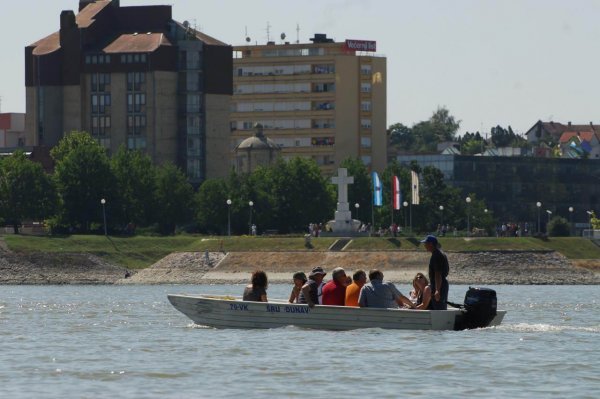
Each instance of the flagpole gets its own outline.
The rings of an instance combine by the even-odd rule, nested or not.
[[[412,202],[411,200],[409,209],[410,219],[410,232],[411,236],[413,235],[412,232]]]
[[[371,205],[372,205],[371,210],[372,221],[371,226],[371,236],[373,235],[374,227],[374,195],[375,191],[374,186],[373,175],[371,175],[372,179],[371,190],[372,188]]]

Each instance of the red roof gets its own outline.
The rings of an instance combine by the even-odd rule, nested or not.
[[[109,0],[97,0],[93,3],[90,3],[77,14],[76,18],[76,22],[79,28],[86,28],[90,26],[94,21],[95,16],[107,6],[112,2]]]
[[[76,22],[79,28],[88,28],[94,21],[95,16],[112,2],[109,0],[99,0],[94,3],[89,4],[76,15]],[[59,32],[56,32],[32,44],[30,47],[35,47],[33,51],[33,55],[43,55],[48,54],[60,49],[60,37]]]
[[[136,33],[132,34],[123,34],[102,50],[106,53],[121,53],[150,52],[154,51],[161,46],[170,46],[171,44],[164,34],[160,33]]]
[[[592,130],[593,131],[580,131],[582,132],[570,131],[564,132],[560,137],[559,141],[561,142],[559,143],[564,143],[568,142],[574,137],[575,137],[579,136],[580,140],[585,141],[591,142],[591,141],[595,135],[597,137],[596,133]]]

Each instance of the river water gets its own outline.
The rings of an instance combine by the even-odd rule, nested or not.
[[[499,307],[509,311],[500,327],[460,332],[392,331],[373,329],[342,332],[304,330],[293,327],[271,330],[218,330],[196,326],[169,304],[167,293],[213,293],[241,295],[243,286],[220,286],[0,286],[0,398],[103,398],[302,397],[319,398],[366,397],[370,398],[425,397],[598,398],[600,394],[600,291],[598,286],[491,286],[497,291]],[[290,286],[273,284],[268,291],[270,297],[287,298]],[[451,286],[450,301],[462,302],[467,286]],[[408,286],[398,286],[405,293]]]

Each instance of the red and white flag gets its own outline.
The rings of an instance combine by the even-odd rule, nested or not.
[[[392,181],[392,196],[393,209],[396,210],[400,210],[401,206],[401,198],[400,181],[398,177],[397,176],[393,176]]]

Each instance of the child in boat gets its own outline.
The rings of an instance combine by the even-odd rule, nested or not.
[[[307,282],[307,278],[304,272],[299,271],[299,272],[294,273],[293,277],[293,281],[294,285],[291,292],[289,299],[289,303],[299,303],[299,296],[303,285]]]
[[[267,276],[265,272],[261,270],[257,270],[252,273],[251,279],[251,283],[245,289],[243,295],[243,300],[246,301],[267,302],[267,295],[266,290],[268,286],[268,280]]]

